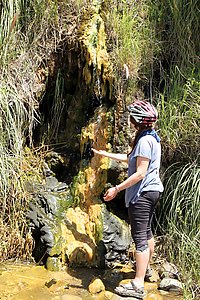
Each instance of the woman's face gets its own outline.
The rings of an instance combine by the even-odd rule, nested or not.
[[[135,124],[131,122],[130,121],[130,126],[132,130],[136,130],[137,129]]]
[[[130,116],[130,125],[131,129],[135,130],[133,131],[138,130],[138,128],[137,124],[134,119],[134,118]]]

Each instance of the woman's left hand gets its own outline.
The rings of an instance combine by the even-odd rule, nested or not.
[[[103,197],[105,201],[109,201],[116,197],[117,193],[118,193],[115,187],[111,187],[113,188],[109,188],[104,195],[104,197]]]

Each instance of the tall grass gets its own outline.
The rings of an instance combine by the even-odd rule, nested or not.
[[[200,214],[199,210],[200,200],[200,166],[196,161],[191,164],[181,165],[177,163],[168,168],[165,173],[165,188],[162,200],[162,205],[159,212],[159,220],[158,220],[161,232],[168,235],[169,238],[166,247],[169,257],[180,269],[182,278],[186,284],[188,282],[188,288],[195,287],[195,284],[199,285],[200,283],[199,271],[200,267],[200,259],[198,254],[200,245]]]
[[[178,265],[184,283],[187,283],[187,289],[195,293],[196,286],[199,286],[199,274],[200,262],[198,254],[199,248],[200,227],[199,210],[200,188],[199,146],[200,140],[199,124],[200,108],[200,88],[199,55],[200,46],[199,39],[196,38],[200,29],[198,4],[196,0],[187,1],[183,0],[171,0],[167,1],[151,1],[151,23],[156,29],[156,37],[160,42],[161,51],[155,62],[154,66],[159,65],[159,81],[157,86],[155,86],[155,96],[160,116],[159,125],[162,138],[163,152],[163,162],[165,167],[168,167],[164,174],[164,185],[165,189],[159,211],[160,215],[159,220],[160,228],[163,234],[167,234],[168,240],[164,247],[164,251],[173,262]],[[189,294],[187,294],[185,299],[189,299]],[[191,295],[192,299],[195,299],[195,295]]]
[[[128,91],[126,102],[132,101],[132,96],[137,93],[139,88],[138,84],[139,80],[148,81],[148,74],[151,73],[151,65],[153,61],[153,54],[159,52],[159,46],[156,42],[154,28],[150,26],[149,9],[148,1],[118,1],[112,0],[109,6],[107,16],[108,38],[108,48],[114,68],[116,78],[119,83],[124,80],[123,76],[124,76],[123,72],[124,64],[127,65],[129,71],[128,90],[124,89],[123,91],[124,95]],[[131,100],[128,100],[130,96]]]
[[[73,26],[73,22],[69,24],[63,20],[66,18],[66,10],[69,14],[68,22],[74,9],[70,1],[58,7],[58,1],[45,1],[39,0],[35,1],[13,0],[3,1],[0,7],[0,154],[0,207],[1,211],[0,222],[1,226],[0,235],[0,260],[4,259],[31,256],[32,240],[30,237],[26,222],[26,208],[31,195],[25,191],[25,182],[35,177],[39,180],[40,176],[41,162],[40,157],[35,157],[30,151],[26,151],[25,145],[33,146],[32,136],[34,127],[40,120],[38,113],[39,99],[43,94],[45,86],[45,82],[41,82],[37,72],[40,67],[48,74],[46,67],[48,60],[65,37],[69,26]],[[58,8],[63,11],[63,15],[59,15]]]
[[[55,141],[57,138],[60,124],[63,108],[64,110],[64,79],[61,70],[58,70],[56,81],[54,99],[53,97],[53,102],[51,110],[51,122],[49,130],[50,141],[54,136]]]
[[[155,38],[155,28],[150,26],[149,11],[149,6],[148,1],[133,1],[113,0],[111,1],[107,1],[106,14],[104,18],[106,22],[107,34],[107,48],[112,63],[114,80],[113,95],[116,100],[115,121],[115,130],[113,146],[116,151],[121,151],[125,147],[129,147],[128,143],[130,134],[128,124],[125,125],[124,113],[126,110],[127,105],[133,102],[134,97],[145,98],[142,85],[149,83],[148,93],[152,98],[152,81],[149,80],[149,75],[152,71],[152,67],[155,53],[159,52],[159,45]],[[122,125],[127,128],[126,130],[122,129]]]
[[[199,225],[199,203],[200,183],[199,154],[200,134],[199,130],[200,102],[200,82],[199,63],[200,43],[198,37],[200,30],[198,0],[140,1],[113,1],[109,4],[112,10],[108,10],[108,47],[115,67],[116,91],[117,111],[120,101],[124,101],[124,110],[127,103],[139,92],[143,95],[149,96],[157,106],[159,111],[159,126],[163,149],[163,165],[167,169],[164,175],[164,182],[165,190],[159,212],[160,217],[159,222],[162,233],[168,235],[169,239],[164,251],[173,262],[179,266],[184,282],[188,282],[188,287],[199,283],[198,271],[200,267],[198,255],[200,230]],[[125,63],[128,67],[130,75],[128,85],[124,79],[122,70]],[[117,115],[120,117],[120,110]]]
[[[195,160],[199,152],[200,134],[199,130],[200,102],[200,72],[199,74],[199,79],[196,74],[194,77],[191,70],[190,77],[185,77],[177,67],[171,77],[172,82],[166,89],[163,94],[160,94],[158,99],[160,116],[159,124],[164,142],[164,147],[170,147],[176,154],[176,160],[180,159],[181,160],[191,161]]]
[[[161,50],[154,65],[159,65],[159,77],[160,81],[155,88],[155,97],[159,107],[160,115],[160,124],[161,132],[165,146],[171,149],[176,155],[169,158],[172,161],[183,158],[183,160],[193,161],[198,152],[198,144],[200,140],[199,132],[200,96],[200,81],[199,64],[200,42],[196,37],[200,30],[198,1],[194,0],[189,1],[181,0],[156,2],[150,2],[151,10],[151,24],[156,28],[156,38],[159,42]]]

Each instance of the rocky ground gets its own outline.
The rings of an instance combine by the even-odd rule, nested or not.
[[[109,299],[114,300],[129,299],[133,300],[135,298],[127,297],[121,297],[115,294],[114,293],[113,289],[120,281],[127,282],[133,275],[133,269],[129,266],[119,266],[113,269],[104,270],[79,268],[77,269],[68,269],[58,272],[47,271],[44,267],[31,264],[15,264],[7,263],[0,266],[0,300],[12,300],[16,299],[21,300],[26,300],[30,299],[35,300],[39,299],[44,300],[97,300]],[[180,300],[184,298],[179,294],[181,286],[177,279],[164,278],[164,282],[159,280],[159,275],[155,270],[150,281],[145,283],[145,289],[147,293],[145,300],[167,300],[171,299],[176,300]],[[163,282],[162,289],[158,289],[161,283]]]

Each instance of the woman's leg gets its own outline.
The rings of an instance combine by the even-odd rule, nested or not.
[[[154,251],[154,245],[155,245],[154,241],[154,237],[152,236],[153,237],[148,240],[149,254],[149,259],[147,268],[151,269],[150,268],[150,265],[151,259],[153,255]]]
[[[150,212],[149,221],[147,228],[147,236],[149,251],[149,258],[148,267],[150,270],[150,263],[153,256],[155,245],[155,243],[151,228],[152,218],[153,220],[153,215],[155,211],[156,204],[158,203],[160,197],[160,193],[156,192],[151,192],[149,196],[151,196],[152,200],[152,204]]]
[[[130,204],[129,209],[129,217],[130,219],[132,236],[136,246],[135,259],[136,257],[136,273],[134,283],[140,286],[144,286],[144,279],[149,262],[154,250],[154,242],[152,234],[150,227],[153,213],[155,207],[155,203],[159,197],[159,192],[145,192],[139,197],[138,201],[134,204]]]
[[[142,252],[135,252],[136,266],[136,274],[134,279],[134,283],[138,286],[144,286],[144,280],[149,261],[149,248],[148,248]]]

